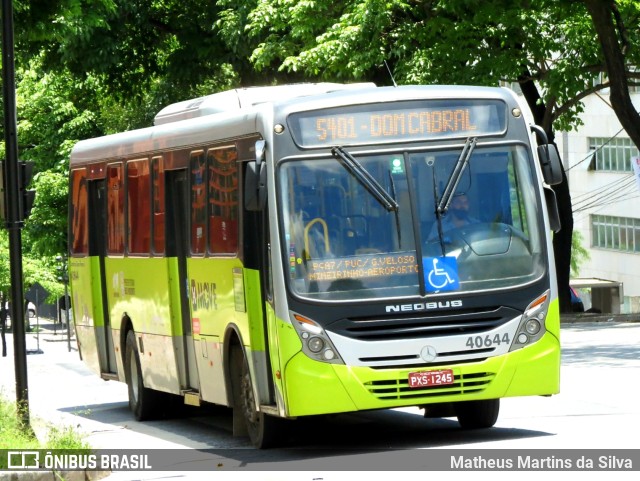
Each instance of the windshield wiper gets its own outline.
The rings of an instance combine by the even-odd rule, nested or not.
[[[373,196],[388,212],[392,211],[397,212],[399,207],[397,202],[355,158],[341,147],[335,146],[331,151],[333,156],[342,161],[342,164]]]
[[[475,148],[477,142],[477,138],[467,138],[464,146],[448,180],[442,195],[438,203],[437,197],[436,182],[435,165],[432,166],[433,170],[433,182],[434,196],[436,203],[436,215],[438,236],[442,252],[443,257],[446,255],[444,237],[442,227],[442,217],[447,211],[464,171]]]
[[[444,215],[447,211],[465,168],[467,165],[477,142],[477,137],[467,139],[453,170],[446,185],[439,203],[438,202],[437,211],[438,215]]]

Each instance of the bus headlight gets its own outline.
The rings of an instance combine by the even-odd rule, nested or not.
[[[511,346],[510,351],[516,350],[526,346],[539,340],[545,332],[545,321],[550,301],[550,294],[548,290],[531,303],[524,312],[515,336],[515,340]]]
[[[296,313],[290,312],[291,321],[302,342],[302,349],[305,354],[312,359],[323,362],[344,364],[337,351],[333,345],[326,331],[316,322],[306,317]]]
[[[310,351],[314,353],[319,353],[323,348],[325,344],[321,337],[313,336],[315,337],[312,337],[307,341],[307,345]]]
[[[527,321],[525,325],[525,329],[529,334],[534,335],[538,333],[540,331],[541,327],[540,323],[537,318],[532,318]]]

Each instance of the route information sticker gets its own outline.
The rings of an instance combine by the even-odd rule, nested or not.
[[[419,273],[415,254],[395,253],[396,254],[377,254],[318,260],[309,260],[308,265],[308,279],[314,281],[328,281],[342,279],[354,279],[384,277]]]

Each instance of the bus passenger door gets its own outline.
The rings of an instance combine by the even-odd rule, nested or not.
[[[100,371],[103,378],[115,378],[117,370],[114,345],[110,321],[105,270],[106,244],[106,185],[104,179],[88,181],[88,188],[89,200],[88,204],[89,212],[89,255],[91,259],[91,268],[93,280],[92,284],[99,283],[100,289],[94,290],[93,299],[96,342],[99,357]]]
[[[199,381],[196,363],[188,294],[187,261],[187,256],[189,252],[188,216],[188,178],[186,170],[165,170],[167,215],[166,222],[166,255],[168,260],[171,283],[170,288],[170,296],[174,345],[177,353],[183,353],[177,355],[178,368],[181,389],[187,391],[199,389]]]

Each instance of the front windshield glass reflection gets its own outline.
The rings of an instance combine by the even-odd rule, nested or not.
[[[397,210],[390,210],[335,158],[286,161],[279,167],[279,190],[289,283],[290,288],[297,296],[327,300],[337,300],[425,295],[431,293],[499,288],[529,282],[541,276],[544,268],[541,261],[542,237],[530,163],[525,149],[519,146],[485,147],[477,145],[462,175],[446,212],[439,219],[435,209],[461,152],[453,150],[353,156],[398,205]]]

